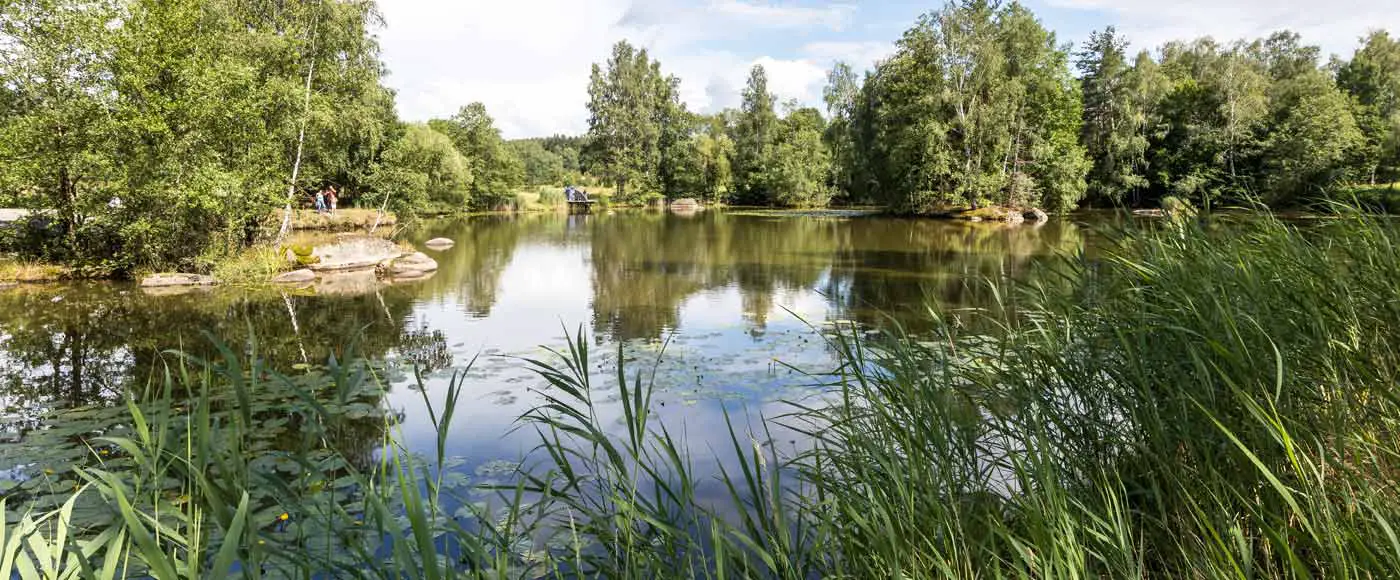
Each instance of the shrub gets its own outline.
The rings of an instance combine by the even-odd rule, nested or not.
[[[538,202],[542,205],[548,207],[556,207],[564,204],[565,201],[563,192],[556,188],[552,187],[544,187],[539,190]]]
[[[290,269],[295,264],[304,266],[319,262],[319,257],[313,256],[311,246],[295,245],[288,248],[273,248],[265,246],[250,247],[216,262],[213,268],[213,276],[224,283],[256,283],[265,282],[274,275]],[[294,257],[295,262],[288,257],[289,252]]]
[[[650,191],[644,193],[638,197],[639,202],[648,206],[656,205],[664,202],[665,197],[661,192]]]

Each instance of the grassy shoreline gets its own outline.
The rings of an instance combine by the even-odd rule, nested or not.
[[[342,231],[370,229],[378,220],[380,227],[391,227],[398,223],[397,217],[392,213],[385,213],[381,218],[378,209],[340,208],[334,214],[317,212],[313,209],[298,209],[294,210],[290,226],[292,230],[311,230]],[[281,218],[280,211],[275,222],[280,223]]]
[[[74,279],[74,272],[64,265],[18,260],[20,259],[0,257],[0,284],[55,282]]]

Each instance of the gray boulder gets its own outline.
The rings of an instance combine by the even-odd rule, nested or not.
[[[140,284],[144,288],[157,288],[191,286],[209,286],[218,283],[212,276],[195,274],[177,273],[158,273],[143,279]]]
[[[1033,209],[1026,211],[1023,216],[1025,220],[1029,220],[1038,223],[1043,223],[1049,220],[1049,216],[1044,211],[1038,208],[1033,208]]]
[[[404,250],[391,241],[379,237],[362,236],[343,236],[333,243],[320,245],[314,249],[313,255],[321,259],[317,263],[307,266],[315,272],[335,272],[373,269],[377,265],[386,260],[391,260],[403,254]]]
[[[316,273],[310,269],[300,269],[293,271],[282,273],[272,278],[272,283],[287,284],[304,284],[316,281]]]
[[[420,252],[415,252],[390,260],[382,266],[385,275],[394,278],[411,278],[425,275],[438,269],[438,264],[435,260]]]

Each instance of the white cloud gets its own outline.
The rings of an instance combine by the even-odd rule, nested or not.
[[[738,0],[712,0],[710,8],[718,14],[730,16],[776,28],[824,26],[833,29],[841,29],[855,10],[855,6],[847,4],[836,4],[815,8],[790,5],[778,5]]]
[[[1225,42],[1243,38],[1258,38],[1283,28],[1299,32],[1307,43],[1321,45],[1324,54],[1335,53],[1348,58],[1358,43],[1359,37],[1376,28],[1400,29],[1400,5],[1394,0],[1332,0],[1322,3],[1309,0],[1047,0],[1052,6],[1097,11],[1107,14],[1138,48],[1156,47],[1167,41],[1210,36]]]
[[[820,103],[820,89],[831,61],[841,58],[863,68],[877,51],[872,43],[813,43],[793,48],[788,55],[740,54],[736,49],[769,32],[781,32],[800,44],[805,32],[837,32],[850,22],[856,8],[849,4],[799,5],[747,0],[591,0],[584,2],[565,0],[381,0],[387,27],[380,33],[384,59],[391,72],[386,82],[397,90],[399,110],[403,118],[416,121],[448,116],[467,103],[483,101],[506,137],[538,136],[557,132],[580,133],[586,130],[586,90],[591,63],[606,61],[613,44],[624,39],[646,48],[661,62],[663,71],[682,78],[682,97],[692,110],[708,112],[737,104],[751,65],[758,63],[768,69],[771,90],[783,99],[796,98],[808,104]]]
[[[384,59],[391,72],[387,82],[397,90],[400,114],[409,121],[448,116],[470,101],[483,101],[507,137],[583,132],[586,128],[586,88],[591,63],[606,61],[613,43],[625,39],[647,48],[661,63],[664,71],[682,78],[682,96],[693,111],[710,112],[737,105],[750,67],[761,63],[768,69],[771,90],[783,98],[818,106],[827,69],[839,59],[862,71],[894,52],[894,40],[886,30],[874,41],[859,37],[868,26],[852,26],[859,16],[882,18],[889,14],[860,14],[853,0],[704,0],[380,0],[388,27],[381,32]],[[1155,47],[1166,41],[1209,35],[1221,40],[1258,37],[1281,28],[1294,29],[1325,52],[1350,56],[1359,36],[1374,28],[1400,29],[1400,0],[1331,0],[1324,6],[1310,0],[1041,0],[1055,7],[1083,11],[1073,24],[1116,24],[1139,47]]]
[[[891,41],[820,41],[806,44],[802,49],[802,53],[808,58],[820,63],[833,64],[838,61],[842,61],[850,65],[858,71],[864,68],[870,68],[873,64],[890,56],[895,52],[895,43]]]
[[[559,131],[576,131],[583,116],[590,63],[605,57],[615,38],[605,34],[621,18],[626,7],[621,0],[581,2],[410,0],[386,0],[382,5],[387,27],[381,33],[383,56],[390,71],[388,83],[398,90],[399,111],[406,119],[417,120],[451,115],[460,107],[473,101],[483,101],[506,136],[536,135]]]

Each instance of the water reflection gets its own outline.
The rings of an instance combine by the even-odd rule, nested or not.
[[[452,452],[467,458],[468,471],[490,459],[514,459],[530,447],[529,441],[507,436],[514,419],[534,402],[538,382],[515,356],[540,357],[539,345],[559,345],[562,332],[582,324],[599,344],[594,371],[608,376],[619,355],[637,365],[656,360],[663,337],[671,340],[657,373],[659,414],[682,420],[685,430],[702,438],[721,433],[723,405],[735,401],[761,411],[800,393],[812,380],[782,364],[821,371],[835,361],[816,331],[825,322],[848,320],[872,327],[895,321],[916,332],[927,323],[926,302],[948,309],[987,306],[996,299],[983,279],[1036,279],[1036,263],[1051,252],[1079,252],[1088,237],[1085,228],[1066,221],[1031,227],[817,214],[799,215],[710,211],[688,216],[660,213],[492,216],[429,223],[407,234],[412,244],[443,236],[456,241],[451,249],[430,253],[441,267],[433,278],[405,285],[341,284],[293,292],[220,289],[173,296],[154,296],[117,284],[20,287],[0,292],[0,399],[7,431],[18,434],[39,427],[45,410],[86,405],[114,405],[167,367],[166,349],[179,348],[204,356],[215,354],[204,333],[219,337],[237,351],[249,351],[256,337],[258,355],[285,372],[345,355],[352,341],[359,355],[417,366],[429,400],[439,403],[447,379],[462,372],[468,388],[451,437]],[[410,449],[426,450],[433,445],[415,376],[393,373],[394,386],[378,404],[406,418],[397,428]],[[382,435],[382,427],[346,430],[338,445],[365,459]]]
[[[679,305],[698,292],[733,285],[743,295],[742,317],[760,331],[784,294],[818,290],[841,316],[869,324],[881,323],[889,315],[918,327],[925,319],[924,303],[931,301],[949,308],[984,306],[994,299],[987,280],[1026,279],[1033,261],[1050,253],[1077,251],[1083,244],[1082,229],[1066,221],[1037,227],[864,217],[852,218],[793,217],[713,213],[692,217],[658,214],[643,216],[619,215],[594,217],[591,247],[594,327],[612,339],[658,338],[676,327]]]
[[[163,352],[175,348],[204,359],[217,354],[210,337],[216,337],[238,352],[250,351],[256,339],[257,353],[275,368],[287,370],[310,361],[326,361],[333,353],[343,359],[352,343],[359,356],[382,357],[401,343],[405,319],[412,308],[412,295],[396,287],[360,295],[295,295],[272,291],[246,292],[235,290],[203,291],[179,295],[149,295],[127,285],[89,283],[57,286],[23,286],[0,292],[0,382],[3,388],[4,419],[12,430],[32,428],[41,414],[57,408],[122,403],[128,389],[145,386],[151,378],[159,378],[169,364],[179,364]]]

